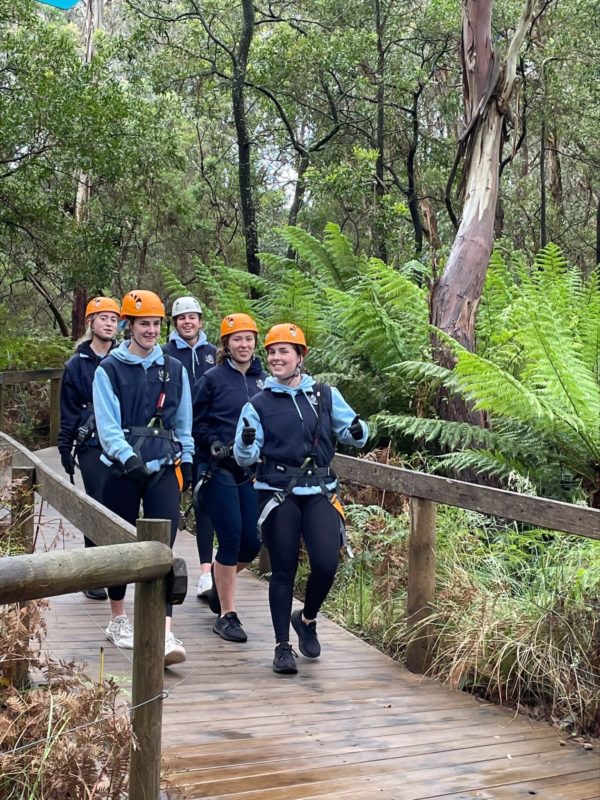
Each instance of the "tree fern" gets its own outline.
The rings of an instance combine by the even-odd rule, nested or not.
[[[423,441],[435,440],[438,447],[454,451],[440,459],[441,466],[457,469],[472,468],[504,477],[514,470],[537,482],[538,491],[559,492],[561,471],[565,470],[581,478],[594,503],[598,501],[597,487],[600,474],[600,386],[598,379],[600,314],[597,271],[585,282],[578,271],[570,268],[556,245],[549,245],[538,254],[530,271],[518,269],[518,279],[512,287],[509,281],[510,270],[498,255],[493,260],[491,283],[487,295],[487,313],[491,314],[482,324],[486,334],[483,344],[485,355],[469,352],[440,333],[456,355],[456,366],[450,375],[428,364],[418,365],[413,361],[398,365],[400,373],[414,380],[430,380],[460,394],[489,415],[492,425],[492,436],[478,439],[476,452],[470,449],[466,432],[449,423],[413,426],[402,423],[398,429]],[[493,333],[497,318],[508,328],[501,337]],[[452,438],[455,433],[460,437],[454,444]],[[455,452],[458,443],[462,452]]]

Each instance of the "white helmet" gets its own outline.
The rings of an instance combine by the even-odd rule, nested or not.
[[[179,315],[186,313],[196,313],[202,316],[202,310],[198,301],[193,296],[187,296],[176,299],[173,304],[171,312],[171,316],[175,318]]]

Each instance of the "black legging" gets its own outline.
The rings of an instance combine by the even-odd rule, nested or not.
[[[99,460],[102,452],[101,447],[95,446],[90,446],[81,448],[78,454],[78,460],[85,491],[87,495],[101,503],[103,502],[103,495],[102,493],[103,483],[106,477],[106,466]],[[95,545],[93,541],[84,535],[84,541],[85,547],[94,547]]]
[[[272,575],[269,585],[269,601],[276,643],[289,641],[289,630],[293,596],[294,581],[298,565],[301,537],[304,541],[310,563],[310,574],[307,582],[304,605],[304,616],[308,619],[315,619],[333,583],[338,565],[341,541],[340,516],[324,494],[312,495],[290,495],[270,513],[262,526],[263,542],[269,551]],[[260,491],[259,495],[260,508],[272,497],[272,492]]]
[[[178,482],[173,466],[166,466],[158,477],[150,479],[144,493],[131,479],[117,473],[117,469],[113,467],[104,467],[108,472],[103,489],[103,504],[111,511],[134,526],[141,513],[140,505],[143,501],[143,512],[145,517],[151,519],[166,519],[171,521],[170,544],[172,548],[176,538],[180,507],[180,495]],[[110,599],[119,601],[125,597],[126,585],[111,587],[107,589]],[[167,604],[166,616],[172,616],[172,604]]]

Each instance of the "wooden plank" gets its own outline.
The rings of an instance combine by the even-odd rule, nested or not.
[[[14,385],[32,382],[36,382],[62,378],[64,372],[64,368],[49,368],[45,369],[18,371],[8,371],[0,372],[0,385]]]
[[[0,432],[0,447],[13,454],[13,464],[36,468],[36,492],[47,501],[62,515],[98,545],[104,545],[136,542],[136,529],[111,513],[107,509],[76,486],[72,486],[68,480],[57,474],[40,459],[7,434]]]
[[[483,486],[427,474],[347,456],[336,455],[334,459],[334,467],[341,480],[375,487],[383,490],[396,492],[412,497],[418,497],[507,519],[516,520],[549,529],[593,538],[600,539],[600,510]]]

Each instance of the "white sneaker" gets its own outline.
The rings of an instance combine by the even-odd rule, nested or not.
[[[212,576],[210,572],[200,574],[197,586],[197,597],[206,597],[211,592],[213,585]]]
[[[110,620],[109,624],[105,632],[107,638],[116,646],[123,649],[133,649],[133,627],[126,615],[120,615]]]
[[[186,652],[180,640],[176,639],[172,632],[168,632],[165,636],[165,659],[164,661],[165,667],[174,664],[180,663],[186,661]]]

